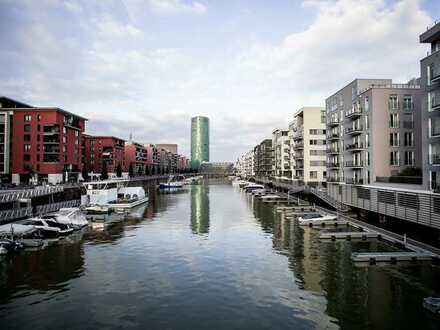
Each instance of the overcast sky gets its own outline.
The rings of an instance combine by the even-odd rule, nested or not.
[[[85,0],[81,1],[69,0],[0,0],[0,63],[2,74],[0,81],[0,94],[35,105],[61,107],[89,118],[87,133],[115,135],[127,139],[131,132],[136,141],[148,143],[179,143],[179,152],[189,155],[190,117],[197,115],[209,116],[211,126],[211,161],[233,160],[265,138],[270,137],[273,127],[286,127],[294,112],[302,106],[324,105],[324,99],[355,78],[391,78],[397,82],[404,82],[419,75],[419,61],[426,53],[428,46],[418,44],[418,36],[440,15],[440,1],[404,0],[400,1],[370,0],[310,0],[306,1],[284,0]]]

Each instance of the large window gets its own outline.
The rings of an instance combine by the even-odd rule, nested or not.
[[[414,136],[413,132],[405,132],[404,135],[404,146],[411,147],[415,146],[414,145]]]
[[[25,115],[24,116],[24,121],[28,122],[32,120],[32,116],[28,114],[27,114]]]
[[[390,114],[390,118],[389,125],[390,128],[399,128],[399,115],[396,113],[392,114]]]
[[[390,153],[390,165],[395,166],[399,166],[399,152],[397,151],[393,151],[391,152]]]
[[[26,132],[30,132],[31,130],[31,125],[27,124],[25,125],[24,126],[24,131]]]
[[[394,147],[398,147],[399,145],[399,133],[395,132],[391,133],[390,134],[390,146]]]
[[[29,144],[24,144],[24,150],[25,152],[29,152],[31,149],[31,145]]]
[[[414,152],[412,151],[405,151],[404,156],[404,165],[409,166],[413,166],[415,162],[414,161]]]
[[[405,95],[403,98],[403,110],[405,111],[409,111],[413,110],[413,105],[412,96],[410,95]]]
[[[396,95],[390,95],[389,98],[389,109],[392,110],[397,110],[399,106],[398,103],[398,96]]]

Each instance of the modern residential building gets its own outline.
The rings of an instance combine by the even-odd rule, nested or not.
[[[272,139],[265,139],[259,144],[254,148],[254,170],[255,176],[260,177],[272,177],[272,169],[274,161],[273,160],[273,156]]]
[[[274,160],[272,170],[273,174],[276,178],[287,179],[291,179],[292,175],[291,167],[290,162],[290,146],[289,131],[280,129],[274,129],[272,133],[272,142],[274,157],[273,155]]]
[[[209,118],[200,116],[191,118],[191,167],[194,169],[198,169],[202,162],[209,162]]]
[[[421,94],[418,80],[411,81],[406,84],[393,84],[391,79],[356,79],[326,100],[327,122],[327,182],[344,182],[350,184],[370,184],[376,182],[396,182],[403,181],[413,183],[417,183],[420,178],[421,158],[421,134],[420,130],[421,120],[420,112]],[[414,175],[418,177],[402,178]]]
[[[176,144],[156,144],[156,147],[160,149],[163,149],[177,155],[178,153],[178,145]]]
[[[153,157],[148,157],[148,150],[143,144],[131,141],[125,143],[124,149],[125,165],[125,171],[129,172],[131,166],[132,166],[134,175],[143,175],[148,174],[148,169],[152,164],[148,164],[148,159],[151,159]]]
[[[246,153],[241,156],[237,161],[235,165],[235,170],[236,174],[244,178],[247,178],[254,177],[255,173],[254,170],[254,150],[252,149]]]
[[[201,164],[200,168],[200,172],[202,173],[215,174],[230,175],[233,171],[234,164],[230,162],[205,162]]]
[[[420,42],[430,44],[430,48],[426,57],[421,60],[421,87],[423,92],[422,109],[422,135],[423,155],[422,162],[423,166],[424,188],[437,191],[440,187],[440,23],[436,24],[420,35]]]
[[[82,135],[84,131],[86,119],[63,109],[56,107],[36,107],[22,103],[6,97],[0,97],[0,172],[5,180],[14,183],[44,182],[57,183],[68,181],[76,181],[81,178],[82,162]]]
[[[326,110],[322,107],[303,107],[294,114],[294,119],[289,125],[289,131],[291,151],[291,161],[292,179],[301,184],[312,185],[322,185],[326,180]]]
[[[106,163],[108,175],[115,174],[119,165],[123,171],[125,167],[125,140],[112,136],[93,136],[84,134],[83,142],[84,146],[84,166],[89,174],[93,173],[97,174],[101,173],[103,164]]]

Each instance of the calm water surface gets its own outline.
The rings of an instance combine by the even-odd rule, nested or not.
[[[91,231],[65,239],[62,243],[37,251],[30,251],[0,259],[0,329],[94,329],[98,328],[183,329],[439,329],[440,320],[422,309],[422,298],[440,293],[440,271],[429,266],[395,267],[355,267],[349,259],[353,251],[389,251],[390,247],[378,242],[360,242],[321,243],[319,239],[319,231],[299,228],[294,221],[285,219],[270,206],[261,204],[227,184],[191,186],[185,193],[161,195],[150,193],[151,200],[142,220],[129,220],[100,232]]]

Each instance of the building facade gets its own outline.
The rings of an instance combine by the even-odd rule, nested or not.
[[[198,169],[202,162],[209,162],[209,149],[210,145],[209,136],[209,118],[200,116],[191,118],[191,167],[194,169]]]
[[[115,175],[119,165],[124,172],[125,167],[125,140],[112,136],[93,136],[85,134],[83,139],[84,149],[84,164],[86,171],[90,174],[94,173],[97,174],[101,173],[104,162],[106,164],[108,175]]]
[[[124,155],[125,171],[130,172],[130,166],[132,167],[134,175],[144,175],[148,174],[148,169],[152,166],[148,162],[149,159],[152,159],[152,157],[148,157],[148,149],[143,144],[131,141],[125,143],[124,150]]]
[[[276,178],[291,179],[292,175],[291,167],[290,162],[290,144],[289,131],[280,129],[274,129],[272,133],[273,159],[273,165],[272,170],[273,174]]]
[[[4,97],[0,97],[0,131],[1,135],[0,142],[0,171],[6,180],[10,179],[12,183],[47,182],[54,184],[69,181],[76,181],[81,178],[82,162],[82,141],[86,119],[58,107],[35,107]]]
[[[291,161],[292,179],[301,184],[314,185],[322,185],[326,180],[326,110],[322,107],[303,107],[294,114],[294,119],[289,125],[289,134],[291,141]]]
[[[440,187],[440,23],[438,23],[420,35],[420,42],[430,44],[430,49],[426,57],[421,60],[421,87],[423,92],[422,111],[422,118],[423,166],[424,188],[438,191]]]
[[[420,113],[421,91],[417,80],[404,84],[393,84],[390,79],[356,79],[326,100],[327,124],[327,181],[351,184],[370,184],[376,182],[397,182],[402,177],[420,172],[421,164],[421,118]]]
[[[163,149],[167,151],[177,155],[178,153],[178,145],[176,144],[156,144],[156,147],[160,149]]]
[[[254,148],[254,170],[255,176],[260,177],[272,177],[273,157],[272,139],[265,139],[259,144]]]

